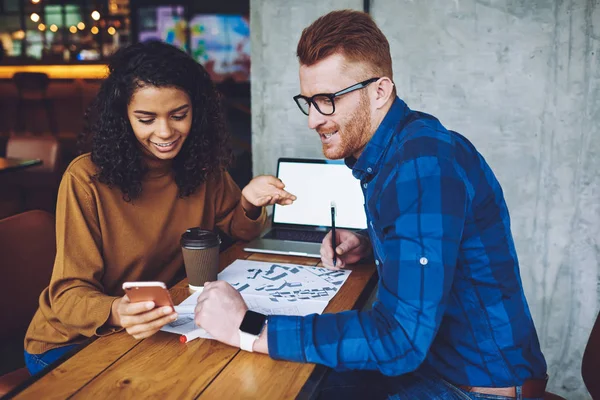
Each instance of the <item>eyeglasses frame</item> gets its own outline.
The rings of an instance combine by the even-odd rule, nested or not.
[[[304,114],[308,116],[309,112],[305,112],[298,100],[301,99],[305,100],[309,107],[310,112],[310,105],[313,105],[317,111],[323,115],[327,116],[331,115],[335,113],[335,104],[334,99],[340,96],[366,87],[370,84],[380,79],[380,77],[374,77],[355,84],[350,86],[335,93],[319,93],[309,97],[299,94],[293,97],[294,100],[302,112]],[[317,97],[328,97],[332,104],[332,113],[326,113],[322,112],[317,104],[314,100]]]

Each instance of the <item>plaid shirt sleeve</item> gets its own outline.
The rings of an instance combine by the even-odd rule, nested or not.
[[[439,327],[453,280],[468,204],[467,182],[454,160],[434,154],[421,155],[408,159],[394,160],[395,166],[387,183],[377,198],[376,209],[370,212],[378,244],[382,249],[376,253],[380,261],[379,272],[380,277],[378,299],[371,310],[362,312],[350,311],[333,314],[311,315],[304,317],[270,316],[268,326],[268,339],[269,353],[272,358],[323,364],[339,370],[354,369],[378,370],[387,375],[398,375],[415,370],[425,358]]]

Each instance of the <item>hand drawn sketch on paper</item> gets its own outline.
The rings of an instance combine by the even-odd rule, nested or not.
[[[316,275],[332,284],[337,286],[341,286],[345,281],[348,275],[347,274],[348,271],[341,270],[337,271],[328,270],[324,268],[312,268],[308,271],[316,274]]]
[[[179,327],[183,325],[188,324],[194,321],[194,318],[192,317],[181,317],[183,318],[178,318],[178,319],[168,324],[170,327],[175,328]]]
[[[161,330],[166,332],[173,333],[181,335],[189,335],[192,333],[197,333],[197,337],[203,338],[212,339],[211,335],[203,329],[197,326],[195,323],[193,314],[181,314],[177,320],[170,323],[162,327]]]
[[[269,315],[284,315],[303,316],[316,313],[321,314],[332,299],[349,276],[350,271],[331,271],[324,268],[310,267],[287,264],[280,264],[243,260],[236,260],[218,275],[218,279],[227,281],[240,292],[249,309]],[[195,325],[193,312],[189,314],[180,314],[178,320],[164,326],[161,330],[186,335],[195,332],[201,331],[200,337],[212,338],[207,332]],[[179,305],[183,306],[195,306],[200,292],[195,292]]]
[[[332,299],[349,276],[350,270],[332,271],[324,268],[241,260],[237,260],[219,274],[219,280],[225,280],[240,292],[251,309],[267,314],[304,315],[322,312],[328,303]]]

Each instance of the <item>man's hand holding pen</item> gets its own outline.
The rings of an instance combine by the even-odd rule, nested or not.
[[[370,255],[372,250],[370,241],[367,237],[351,231],[340,229],[335,229],[335,242],[337,245],[335,249],[336,256],[336,265],[334,266],[333,261],[334,251],[332,246],[333,242],[332,237],[333,229],[325,236],[320,249],[321,259],[324,266],[333,270],[338,270],[346,267],[346,265],[353,264]]]

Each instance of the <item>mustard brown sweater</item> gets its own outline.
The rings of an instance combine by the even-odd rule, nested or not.
[[[169,161],[147,160],[149,171],[145,177],[141,196],[131,202],[125,202],[118,187],[111,188],[93,178],[97,171],[89,153],[75,159],[65,172],[59,190],[56,219],[57,253],[50,285],[41,293],[38,309],[31,322],[24,341],[26,351],[32,354],[40,354],[54,348],[83,341],[87,337],[112,333],[119,329],[107,326],[113,301],[124,294],[121,287],[124,281],[157,281],[170,282],[184,266],[179,241],[182,233],[188,228],[197,226],[211,230],[217,227],[236,239],[250,240],[258,235],[266,222],[265,208],[257,220],[248,219],[241,205],[241,192],[227,172],[217,174],[205,182],[190,197],[180,198]]]

